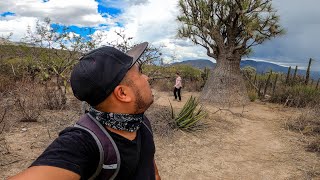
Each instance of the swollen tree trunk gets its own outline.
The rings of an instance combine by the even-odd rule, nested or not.
[[[217,104],[227,106],[239,106],[247,104],[249,100],[246,89],[244,80],[240,71],[240,57],[239,60],[235,60],[223,59],[217,60],[216,66],[212,69],[208,79],[201,93],[200,98],[202,102],[209,103]]]

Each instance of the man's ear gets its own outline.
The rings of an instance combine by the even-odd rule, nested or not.
[[[131,102],[132,100],[132,98],[130,92],[129,87],[124,85],[119,85],[114,89],[113,93],[116,99],[120,100],[118,101],[127,102]]]

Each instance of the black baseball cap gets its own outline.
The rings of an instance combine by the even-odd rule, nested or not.
[[[81,101],[85,101],[92,106],[96,106],[107,98],[111,94],[114,89],[122,80],[128,71],[137,61],[143,53],[148,45],[149,43],[145,42],[135,46],[131,49],[125,53],[113,47],[107,46],[101,47],[91,51],[80,58],[80,60],[74,67],[72,71],[70,80],[72,89],[75,97]]]

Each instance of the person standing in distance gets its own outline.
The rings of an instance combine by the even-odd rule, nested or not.
[[[126,53],[120,51],[112,47],[105,46],[94,50],[84,55],[74,67],[71,76],[71,86],[75,97],[82,101],[86,101],[91,106],[87,115],[94,121],[107,131],[115,143],[120,155],[121,162],[114,180],[160,180],[160,178],[154,158],[155,148],[152,132],[144,123],[150,124],[149,120],[145,117],[144,113],[150,106],[153,102],[153,97],[147,76],[141,73],[138,61],[141,55],[145,50],[148,44],[146,41],[134,47]],[[59,135],[36,160],[32,163],[30,167],[17,175],[8,179],[13,180],[74,180],[97,179],[108,179],[100,176],[94,176],[99,166],[100,151],[98,146],[92,135],[87,131],[77,127],[69,127],[62,131]]]
[[[174,88],[174,96],[176,101],[178,97],[178,101],[181,101],[181,94],[182,82],[182,78],[180,76],[179,72],[176,73],[176,78]]]

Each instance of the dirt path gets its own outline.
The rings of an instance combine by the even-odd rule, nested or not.
[[[223,111],[209,116],[211,128],[197,135],[197,136],[179,132],[167,142],[157,138],[157,159],[163,179],[199,180],[214,179],[317,179],[317,177],[312,177],[317,171],[319,174],[320,166],[319,157],[312,153],[305,152],[302,146],[297,143],[298,138],[297,134],[289,132],[281,127],[286,119],[298,114],[292,109],[286,109],[269,104],[265,105],[257,103],[253,103],[243,109],[241,108],[234,108],[229,111]],[[155,103],[160,105],[164,105],[169,101],[165,98],[167,93],[162,93]],[[205,107],[212,113],[216,112],[217,108],[210,106]],[[179,102],[173,102],[173,107],[180,108]],[[193,94],[186,93],[185,98]]]
[[[209,126],[206,130],[193,134],[185,133],[181,131],[176,131],[167,137],[162,137],[155,135],[156,147],[157,145],[156,159],[159,170],[163,180],[201,180],[224,179],[268,179],[320,179],[320,159],[316,154],[307,152],[303,148],[300,135],[286,130],[283,125],[287,118],[298,116],[299,112],[294,109],[286,108],[270,104],[256,103],[252,103],[244,108],[234,108],[217,112],[218,108],[211,106],[205,106],[210,113],[207,119]],[[0,136],[0,180],[17,173],[23,169],[27,168],[30,164],[56,136],[59,131],[77,119],[77,112],[73,111],[58,112],[60,113],[50,112],[43,116],[47,117],[48,121],[42,120],[36,123],[16,123],[7,133]],[[169,106],[169,100],[173,100],[170,92],[155,92],[155,105],[165,106]],[[182,102],[172,101],[172,105],[178,111],[190,95],[198,96],[198,93],[183,92],[183,98]]]

